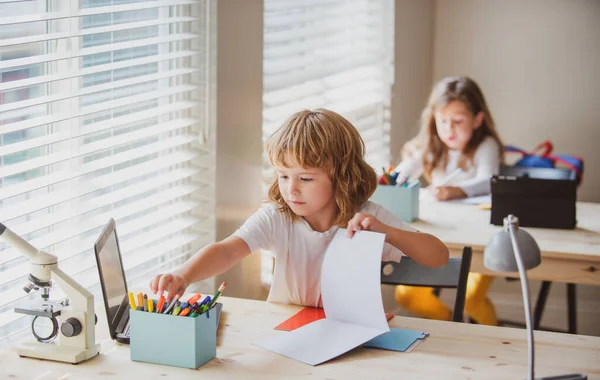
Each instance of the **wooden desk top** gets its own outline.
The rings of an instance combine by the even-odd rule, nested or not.
[[[394,317],[390,322],[390,326],[426,331],[432,334],[411,353],[402,353],[372,349],[356,349],[321,366],[312,367],[252,345],[255,341],[286,332],[276,331],[272,328],[298,311],[301,307],[223,297],[224,308],[218,334],[217,358],[195,371],[180,368],[129,361],[129,346],[105,340],[100,355],[86,362],[75,365],[30,359],[19,358],[13,348],[0,351],[0,378],[21,379],[145,379],[183,378],[228,379],[276,379],[299,378],[324,379],[395,379],[399,378],[422,379],[521,379],[526,377],[527,365],[526,334],[524,330],[400,317]],[[587,373],[589,379],[600,379],[600,337],[561,334],[536,331],[536,376],[546,376],[582,372]],[[104,317],[99,313],[98,333],[101,339],[107,336]]]
[[[466,245],[472,246],[474,251],[482,250],[494,234],[503,227],[490,224],[490,210],[481,210],[472,205],[449,202],[437,202],[425,200],[420,202],[419,219],[410,224],[421,231],[429,233],[439,238],[450,248],[461,248]],[[542,252],[543,257],[550,257],[571,259],[573,255],[578,255],[587,260],[600,262],[600,204],[593,203],[577,202],[577,227],[572,230],[549,229],[524,227],[536,240]]]

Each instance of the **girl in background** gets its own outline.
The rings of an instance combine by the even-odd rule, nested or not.
[[[493,119],[482,92],[477,84],[469,77],[448,77],[436,84],[429,98],[428,103],[422,114],[420,133],[403,147],[403,159],[396,169],[402,177],[418,177],[422,175],[431,183],[430,189],[438,200],[443,201],[490,194],[490,178],[498,172],[503,159],[503,145],[496,131]],[[397,286],[396,291],[396,300],[403,307],[421,316],[434,319],[450,320],[451,312],[432,292],[432,288]],[[492,304],[486,295],[494,277],[470,273],[466,297],[465,312],[479,324],[497,325],[496,313]]]

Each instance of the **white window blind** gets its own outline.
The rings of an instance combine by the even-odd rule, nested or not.
[[[389,165],[390,155],[389,143],[391,88],[393,81],[393,58],[394,0],[264,0],[264,48],[263,139],[267,138],[292,114],[303,109],[326,108],[338,112],[349,120],[358,129],[366,144],[368,162],[377,169]],[[270,260],[263,260],[263,280],[271,271]],[[268,163],[265,156],[265,175],[269,175]]]
[[[183,261],[192,253],[215,238],[214,201],[214,97],[215,0],[31,0],[0,2],[0,220],[35,246],[58,255],[61,269],[99,296],[100,290],[92,246],[110,217],[116,220],[126,273],[130,286],[148,281],[150,277]],[[28,295],[21,289],[29,272],[29,261],[5,243],[0,243],[0,341],[29,328],[30,318],[13,312],[13,308],[41,294]]]
[[[348,119],[357,127],[366,143],[369,163],[376,167],[389,164],[389,141],[391,89],[393,81],[393,41],[394,5],[393,0],[312,0],[303,1],[285,0],[266,0],[264,7],[264,59],[263,134],[265,138],[273,132],[293,113],[303,109],[326,108],[336,111]]]

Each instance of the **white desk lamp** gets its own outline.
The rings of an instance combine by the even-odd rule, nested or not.
[[[32,331],[38,342],[24,342],[19,345],[17,352],[21,356],[73,363],[77,363],[91,358],[99,353],[100,347],[95,341],[95,326],[94,299],[93,294],[79,284],[58,268],[58,261],[56,256],[37,249],[17,235],[0,222],[0,240],[4,240],[25,256],[31,260],[31,271],[28,278],[30,282],[24,289],[28,293],[32,290],[42,289],[41,299],[34,300],[29,307],[15,308],[16,312],[33,315]],[[53,328],[52,334],[42,337],[36,331],[35,323],[38,317],[47,318],[52,322]],[[55,280],[66,294],[68,298],[60,302],[49,301],[49,294],[51,286],[51,279]],[[58,335],[58,343],[52,342]]]
[[[534,339],[532,323],[530,296],[527,277],[526,270],[535,268],[541,264],[541,252],[534,238],[526,231],[518,228],[518,218],[512,215],[508,215],[504,220],[504,228],[495,235],[486,246],[484,252],[484,266],[491,270],[501,272],[514,272],[518,271],[521,279],[522,292],[524,303],[526,324],[528,335],[528,353],[529,359],[528,380],[534,380]],[[583,380],[587,379],[587,375],[577,374],[571,374],[540,378],[550,380]]]

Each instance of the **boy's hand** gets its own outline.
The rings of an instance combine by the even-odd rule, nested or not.
[[[176,271],[171,273],[163,274],[156,275],[149,285],[154,294],[163,295],[164,291],[168,292],[167,300],[170,301],[176,294],[183,295],[189,284],[186,281],[183,275]]]
[[[348,237],[351,238],[353,237],[356,231],[364,230],[376,232],[384,233],[384,229],[385,225],[372,215],[365,213],[357,213],[349,222],[347,227],[348,233]]]
[[[441,186],[433,188],[433,192],[436,198],[441,201],[456,199],[466,198],[467,195],[461,188],[452,186]]]

